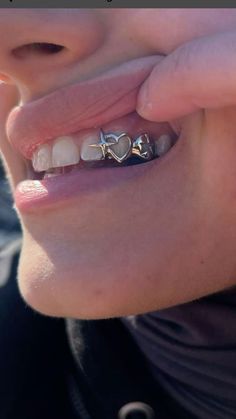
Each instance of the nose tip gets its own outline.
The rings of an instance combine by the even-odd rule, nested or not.
[[[3,81],[8,82],[14,81],[17,85],[21,83],[26,86],[48,77],[52,79],[52,76],[61,72],[66,68],[71,68],[74,64],[82,62],[85,58],[93,54],[102,45],[104,37],[104,27],[98,17],[95,10],[74,9],[10,10],[4,9],[0,14],[0,77]]]

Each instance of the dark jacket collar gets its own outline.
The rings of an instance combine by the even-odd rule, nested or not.
[[[146,361],[123,324],[119,319],[84,321],[67,319],[67,330],[69,341],[73,356],[73,359],[70,371],[77,389],[73,394],[83,395],[84,406],[92,419],[117,419],[119,410],[126,404],[137,401],[147,404],[154,410],[156,419],[170,419],[178,417],[182,419],[190,419],[189,415],[184,412],[172,401],[167,396],[154,380],[148,369]]]

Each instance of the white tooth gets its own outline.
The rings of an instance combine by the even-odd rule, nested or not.
[[[84,138],[81,148],[81,159],[85,160],[83,161],[101,160],[103,156],[101,148],[99,146],[97,147],[93,147],[89,145],[100,143],[99,142],[99,136],[95,134],[91,135],[92,134],[88,134],[88,136]]]
[[[44,171],[48,170],[51,166],[52,165],[51,152],[51,146],[47,144],[45,144],[41,146],[33,153],[32,163],[33,167],[36,172]]]
[[[155,140],[155,154],[159,156],[159,157],[162,156],[168,152],[172,145],[171,138],[168,134],[163,134],[157,139],[159,140]]]
[[[44,179],[49,178],[50,178],[58,176],[58,174],[56,173],[45,173],[44,175]]]
[[[78,146],[77,146],[72,138],[68,136],[64,136],[56,139],[53,146],[52,151],[52,167],[60,167],[72,165],[78,163],[80,159]]]

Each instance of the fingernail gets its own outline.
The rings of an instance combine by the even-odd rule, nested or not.
[[[148,114],[152,111],[153,107],[153,103],[151,102],[144,102],[140,104],[138,104],[137,108],[137,112],[143,115],[144,117],[147,113]]]
[[[153,103],[150,101],[149,94],[149,88],[148,90],[147,86],[143,86],[140,91],[138,96],[137,111],[143,115],[150,112],[151,111],[153,107]]]

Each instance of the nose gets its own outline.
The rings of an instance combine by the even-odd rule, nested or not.
[[[78,64],[85,63],[89,57],[95,53],[103,43],[104,37],[104,26],[101,21],[96,10],[89,9],[41,9],[11,10],[3,9],[0,14],[0,79],[11,84],[15,84],[26,94],[27,91],[36,91],[56,84],[56,80],[63,79],[70,73],[70,77],[75,77],[76,67],[78,70]]]

